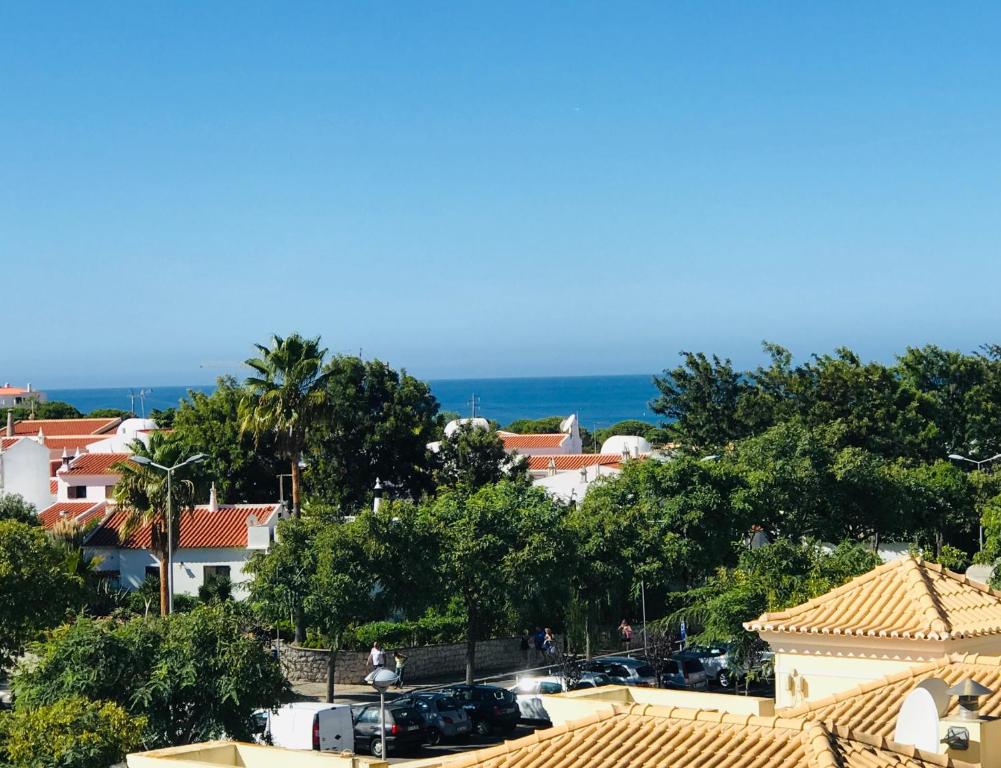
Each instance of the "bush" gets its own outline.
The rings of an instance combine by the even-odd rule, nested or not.
[[[19,707],[13,712],[0,715],[0,764],[8,764],[17,768],[103,768],[121,761],[125,754],[140,746],[145,718],[131,716],[119,705],[108,702],[94,702],[82,697],[72,697],[33,709]]]
[[[465,621],[463,617],[445,616],[426,616],[419,620],[398,622],[384,621],[373,622],[361,625],[346,633],[343,642],[344,648],[350,650],[367,650],[377,640],[385,647],[409,647],[461,642],[465,639]]]

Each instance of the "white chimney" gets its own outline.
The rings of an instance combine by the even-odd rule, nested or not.
[[[380,480],[377,478],[374,489],[373,502],[373,512],[377,513],[378,512],[382,502],[383,490]]]
[[[210,494],[208,507],[210,512],[218,512],[219,507],[218,503],[216,486],[213,481],[210,488]]]
[[[7,412],[6,437],[14,437],[13,414],[13,410],[9,408]]]
[[[67,469],[70,464],[70,457],[68,451],[64,446],[62,453],[61,460],[61,465],[63,469]]]
[[[633,457],[635,458],[639,458],[640,454],[640,448],[638,444],[638,443],[634,445],[633,450]]]
[[[547,466],[547,472],[549,476],[553,476],[557,474],[557,469],[555,459],[554,457],[550,457]]]

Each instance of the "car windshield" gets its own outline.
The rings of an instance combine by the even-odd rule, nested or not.
[[[414,723],[417,721],[417,714],[411,707],[400,707],[398,708],[388,708],[387,712],[392,714],[392,719],[397,723],[403,725]]]
[[[689,674],[694,674],[704,672],[704,667],[700,661],[692,659],[686,659],[683,663],[685,672]]]

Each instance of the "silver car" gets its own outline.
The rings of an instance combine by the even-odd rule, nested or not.
[[[516,696],[520,712],[520,722],[531,724],[550,724],[550,718],[542,703],[541,696],[563,693],[567,688],[562,676],[552,675],[518,678],[517,684],[510,689]],[[612,684],[611,680],[606,674],[586,671],[581,673],[579,681],[573,686],[575,690],[593,688]]]
[[[416,693],[393,700],[394,705],[402,704],[414,708],[423,719],[427,729],[427,743],[434,746],[445,740],[462,740],[468,737],[472,729],[472,722],[460,703],[450,696],[442,693]]]

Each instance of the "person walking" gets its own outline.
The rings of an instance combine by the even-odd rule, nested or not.
[[[533,640],[535,651],[535,656],[534,663],[538,664],[542,662],[544,655],[543,649],[544,647],[545,635],[544,630],[540,627],[536,627]]]
[[[530,665],[530,631],[525,629],[520,639],[520,648],[523,660],[523,668],[528,669]]]
[[[397,649],[393,654],[397,679],[396,688],[400,690],[403,686],[404,673],[407,659],[408,658]]]
[[[631,642],[633,638],[633,630],[630,624],[623,618],[620,623],[619,628],[619,632],[623,645],[623,650],[628,652],[631,648]]]
[[[546,657],[551,658],[555,656],[557,651],[554,637],[551,628],[546,627],[544,635],[543,650]]]
[[[385,654],[379,642],[375,641],[370,652],[367,664],[370,667],[375,671],[385,666]]]

